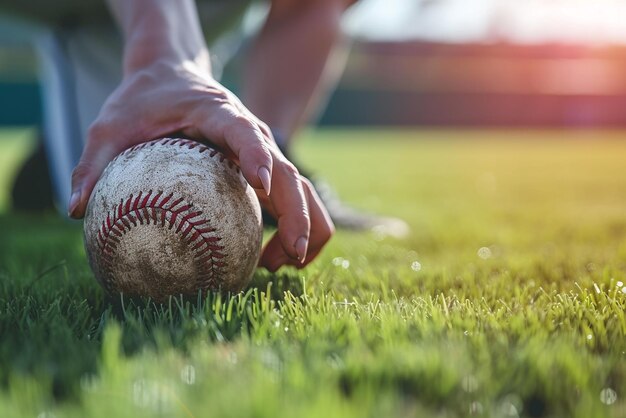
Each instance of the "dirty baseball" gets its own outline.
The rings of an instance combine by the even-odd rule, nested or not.
[[[90,264],[98,281],[110,294],[121,293],[136,296],[148,296],[160,301],[169,295],[192,295],[205,290],[239,291],[248,284],[258,262],[262,238],[262,224],[260,206],[253,190],[241,175],[238,167],[217,151],[205,145],[190,140],[165,138],[141,144],[124,151],[109,164],[99,180],[89,201],[84,224],[85,245]]]

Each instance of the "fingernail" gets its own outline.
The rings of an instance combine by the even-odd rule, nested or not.
[[[258,176],[260,180],[267,195],[269,196],[271,188],[271,177],[269,169],[265,166],[261,166],[258,170]]]
[[[76,210],[78,206],[80,199],[80,190],[75,190],[70,197],[68,214],[70,217],[74,217],[74,213]]]
[[[298,260],[302,263],[305,260],[307,251],[308,244],[308,240],[306,237],[302,236],[296,241],[295,245],[295,249],[298,256]]]

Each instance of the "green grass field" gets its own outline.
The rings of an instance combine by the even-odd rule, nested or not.
[[[12,171],[29,146],[27,131],[0,132],[0,183],[2,187],[0,229],[0,417],[320,417],[324,418],[401,417],[622,417],[626,416],[626,147],[620,132],[510,131],[361,131],[325,131],[308,135],[299,150],[309,164],[318,167],[347,200],[360,207],[405,218],[414,230],[406,241],[373,234],[339,232],[316,262],[303,271],[283,270],[274,276],[259,270],[249,291],[232,297],[213,295],[198,301],[171,300],[166,306],[125,302],[108,303],[91,275],[83,250],[80,224],[67,222],[52,214],[44,216],[9,214],[6,191]]]

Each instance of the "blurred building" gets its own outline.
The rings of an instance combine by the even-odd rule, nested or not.
[[[331,124],[346,124],[570,126],[626,125],[626,2],[611,0],[470,0],[364,0],[346,22],[346,28],[356,39],[345,77],[321,121]]]

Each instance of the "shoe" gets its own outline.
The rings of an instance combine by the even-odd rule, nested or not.
[[[53,187],[49,175],[49,168],[44,148],[40,140],[39,144],[33,153],[24,163],[15,178],[11,193],[13,210],[33,212],[34,211],[45,211],[54,209],[54,198]]]
[[[410,228],[406,222],[398,218],[376,215],[361,211],[346,204],[341,200],[331,186],[326,182],[318,178],[314,177],[311,182],[327,210],[336,227],[342,229],[356,231],[371,231],[380,237],[389,236],[396,238],[405,238],[410,232]]]
[[[376,215],[361,211],[346,204],[340,199],[332,187],[326,182],[316,176],[310,175],[307,169],[302,169],[301,165],[295,162],[288,150],[279,143],[279,147],[283,153],[296,167],[301,174],[310,180],[321,200],[324,204],[336,228],[340,229],[356,231],[372,231],[379,237],[390,236],[396,238],[403,238],[409,235],[411,229],[406,222],[398,218]],[[265,226],[276,226],[276,220],[263,210],[263,218]]]

